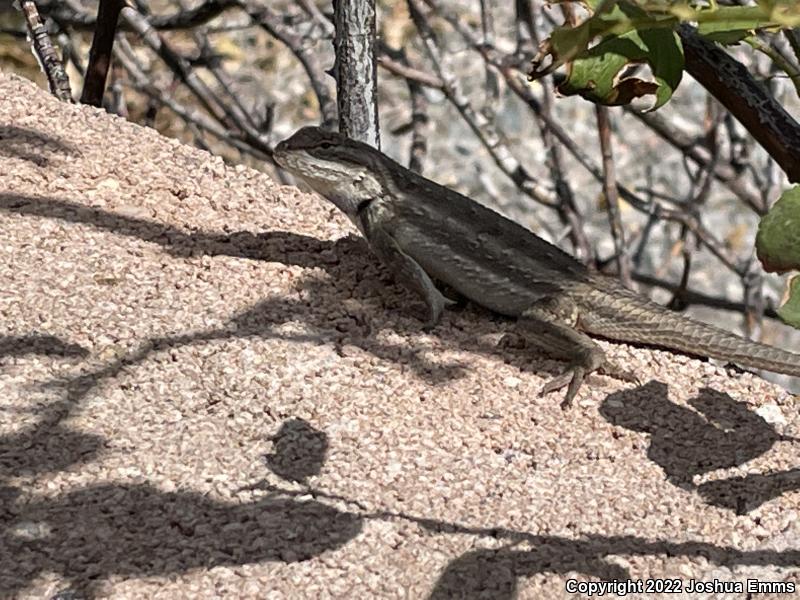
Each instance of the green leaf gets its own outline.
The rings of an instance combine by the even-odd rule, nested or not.
[[[592,7],[596,10],[595,14],[584,22],[576,26],[565,26],[557,27],[543,44],[541,50],[534,59],[529,78],[534,79],[550,73],[560,66],[586,53],[590,43],[598,37],[606,35],[612,32],[617,35],[625,33],[635,29],[636,25],[627,14],[632,12],[637,15],[646,15],[641,10],[627,2],[605,2],[597,0]],[[547,56],[551,56],[551,64],[547,67],[542,67]]]
[[[559,26],[541,45],[528,74],[531,80],[547,75],[566,64],[569,70],[567,80],[560,88],[563,94],[579,94],[594,102],[612,105],[626,103],[637,97],[652,94],[656,97],[653,110],[667,102],[680,81],[683,67],[682,49],[678,37],[672,33],[681,22],[695,23],[700,34],[713,41],[725,44],[734,44],[745,40],[752,41],[756,32],[766,29],[777,30],[800,26],[800,0],[758,0],[755,6],[720,6],[716,0],[709,0],[708,5],[691,0],[581,0],[592,15],[578,26]],[[623,75],[626,66],[646,62],[654,73],[652,82]],[[600,43],[590,48],[591,44],[599,38]]]
[[[719,31],[712,33],[705,34],[704,36],[711,41],[724,45],[734,45],[752,36],[753,32],[749,30],[735,30],[733,31]]]
[[[792,270],[800,270],[800,185],[786,190],[760,222],[756,239],[756,247],[758,257],[766,271],[780,273]]]
[[[567,78],[558,88],[563,95],[579,94],[590,101],[606,105],[619,105],[629,103],[635,98],[651,94],[656,97],[652,111],[668,101],[681,80],[683,69],[683,51],[678,35],[668,29],[657,28],[629,32],[619,36],[608,37],[589,50],[586,56],[573,61]],[[653,81],[646,81],[633,76],[619,76],[628,65],[648,63],[653,74]]]
[[[714,10],[703,10],[698,13],[698,33],[712,40],[724,44],[734,44],[753,34],[757,30],[776,26],[775,22],[770,18],[770,12],[765,10],[761,7],[740,6],[720,7]]]
[[[789,283],[788,299],[784,303],[777,311],[778,315],[783,321],[792,326],[800,329],[800,276],[794,276]]]

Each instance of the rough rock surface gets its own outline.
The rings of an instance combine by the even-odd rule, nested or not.
[[[536,390],[560,365],[522,348],[511,324],[475,308],[446,314],[443,324],[427,333],[405,309],[415,301],[395,284],[339,215],[323,202],[246,168],[227,167],[216,158],[94,109],[61,104],[28,82],[9,75],[0,76],[0,522],[0,598],[454,598],[586,598],[566,591],[565,582],[674,579],[686,586],[692,578],[729,586],[749,578],[800,585],[800,458],[798,399],[759,378],[670,353],[603,343],[612,357],[638,371],[644,383],[638,387],[598,375],[591,377],[571,411],[561,411],[558,396],[536,397]],[[631,594],[635,598],[744,598],[743,594],[715,591],[699,594]]]

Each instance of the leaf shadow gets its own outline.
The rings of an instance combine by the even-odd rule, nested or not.
[[[693,477],[717,470],[739,466],[762,455],[771,449],[775,443],[800,441],[777,433],[773,427],[744,403],[736,401],[727,394],[711,388],[703,388],[688,403],[694,410],[671,402],[668,397],[668,385],[654,380],[637,388],[609,394],[599,411],[613,425],[649,434],[648,458],[661,467],[670,483],[684,489],[697,491],[708,503],[744,514],[751,511],[765,502],[791,490],[800,489],[798,469],[767,475],[750,475],[695,485]]]

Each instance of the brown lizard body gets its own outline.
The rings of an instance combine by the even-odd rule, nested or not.
[[[517,318],[532,343],[553,356],[570,361],[567,369],[544,385],[542,394],[567,386],[565,405],[573,399],[586,375],[596,369],[630,380],[635,377],[608,362],[603,351],[587,334],[619,341],[655,345],[692,354],[735,362],[744,366],[800,376],[800,355],[746,340],[727,331],[683,317],[625,288],[613,278],[592,272],[570,255],[498,213],[458,193],[410,171],[372,147],[315,127],[303,128],[276,147],[274,157],[279,164],[300,177],[337,206],[355,223],[379,258],[388,266],[397,280],[425,300],[431,325],[435,325],[448,301],[433,282],[442,282],[473,302],[504,315]]]

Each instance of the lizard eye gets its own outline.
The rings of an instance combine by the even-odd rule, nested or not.
[[[334,145],[333,143],[329,142],[323,142],[319,144],[319,147],[323,149],[329,149],[333,147]]]

